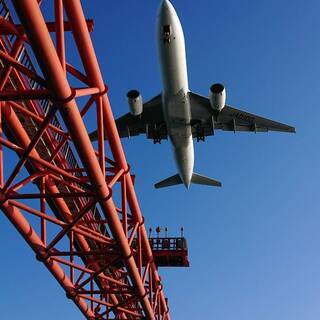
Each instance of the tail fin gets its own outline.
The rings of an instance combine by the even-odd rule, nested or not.
[[[220,181],[217,181],[208,177],[202,175],[196,174],[198,173],[193,173],[191,181],[191,183],[195,184],[206,185],[210,186],[221,187],[222,185]]]
[[[194,173],[192,174],[191,183],[193,184],[206,185],[211,186],[220,187],[222,186],[221,182],[215,180],[205,176],[197,174],[198,173]],[[176,185],[183,184],[183,182],[179,174],[177,174],[159,182],[154,185],[156,189],[172,186]]]

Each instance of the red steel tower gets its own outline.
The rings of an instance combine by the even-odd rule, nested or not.
[[[168,305],[157,269],[155,254],[161,265],[182,265],[188,265],[186,247],[182,239],[173,241],[148,239],[142,215],[133,185],[133,179],[122,148],[107,95],[108,89],[103,80],[91,40],[92,21],[85,19],[80,0],[52,0],[55,20],[46,22],[41,10],[41,0],[12,0],[13,6],[21,24],[14,23],[4,1],[0,0],[0,160],[0,208],[36,254],[36,258],[44,264],[87,319],[170,319]],[[65,46],[65,32],[72,32],[82,66],[76,67],[66,59]],[[90,143],[85,122],[87,112],[94,112],[99,139],[97,149]],[[4,148],[12,150],[18,157],[12,169],[6,169]],[[168,258],[168,251],[180,251],[180,257]],[[72,76],[81,86],[76,88],[69,83]],[[30,46],[36,59],[31,59],[25,47]],[[160,254],[159,245],[166,249],[167,254]],[[108,143],[104,142],[104,135],[108,137]]]

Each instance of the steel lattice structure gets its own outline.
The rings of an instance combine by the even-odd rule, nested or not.
[[[13,5],[21,24],[14,24],[5,2],[0,0],[0,88],[0,178],[1,188],[0,201],[1,209],[36,254],[37,259],[44,264],[87,319],[169,319],[169,312],[160,277],[155,264],[133,184],[133,179],[123,151],[114,121],[107,94],[108,89],[103,81],[90,36],[92,21],[85,20],[80,0],[53,0],[55,21],[46,23],[38,0],[12,0]],[[66,60],[65,45],[65,33],[71,29],[84,71],[80,71]],[[84,121],[85,116],[91,108],[96,108],[96,123],[99,137],[96,151],[89,139]],[[4,147],[14,151],[18,156],[18,160],[10,174],[4,175],[5,158]],[[26,46],[30,46],[42,73],[37,72],[26,50]],[[72,76],[84,85],[80,88],[70,86],[67,76]],[[106,143],[103,136],[106,134],[111,153],[106,156]],[[79,97],[87,99],[83,107],[79,109]],[[33,192],[22,192],[32,184]],[[37,200],[37,206],[31,205]]]

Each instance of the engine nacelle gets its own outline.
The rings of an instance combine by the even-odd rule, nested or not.
[[[143,102],[142,97],[139,92],[140,91],[134,90],[130,90],[127,94],[128,101],[130,109],[131,114],[135,116],[140,116],[143,111]]]
[[[212,108],[217,111],[221,111],[224,108],[226,99],[226,91],[224,85],[220,84],[213,84],[210,88],[209,94],[209,98],[210,102]]]

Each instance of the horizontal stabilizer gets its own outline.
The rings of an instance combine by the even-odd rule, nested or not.
[[[154,185],[156,189],[167,187],[176,185],[181,184],[183,183],[179,175],[180,174],[177,174],[159,182]]]
[[[204,185],[211,186],[220,187],[222,186],[221,182],[215,180],[202,175],[196,174],[198,173],[193,173],[192,176],[190,183],[193,184]],[[176,185],[183,184],[183,182],[179,174],[177,174],[170,177],[155,184],[155,188],[159,189],[160,188],[168,187]],[[189,185],[189,184],[185,185],[188,189]]]
[[[220,187],[222,186],[221,182],[215,180],[202,175],[196,174],[198,173],[193,173],[192,176],[191,183],[194,184],[206,185],[211,186]]]

